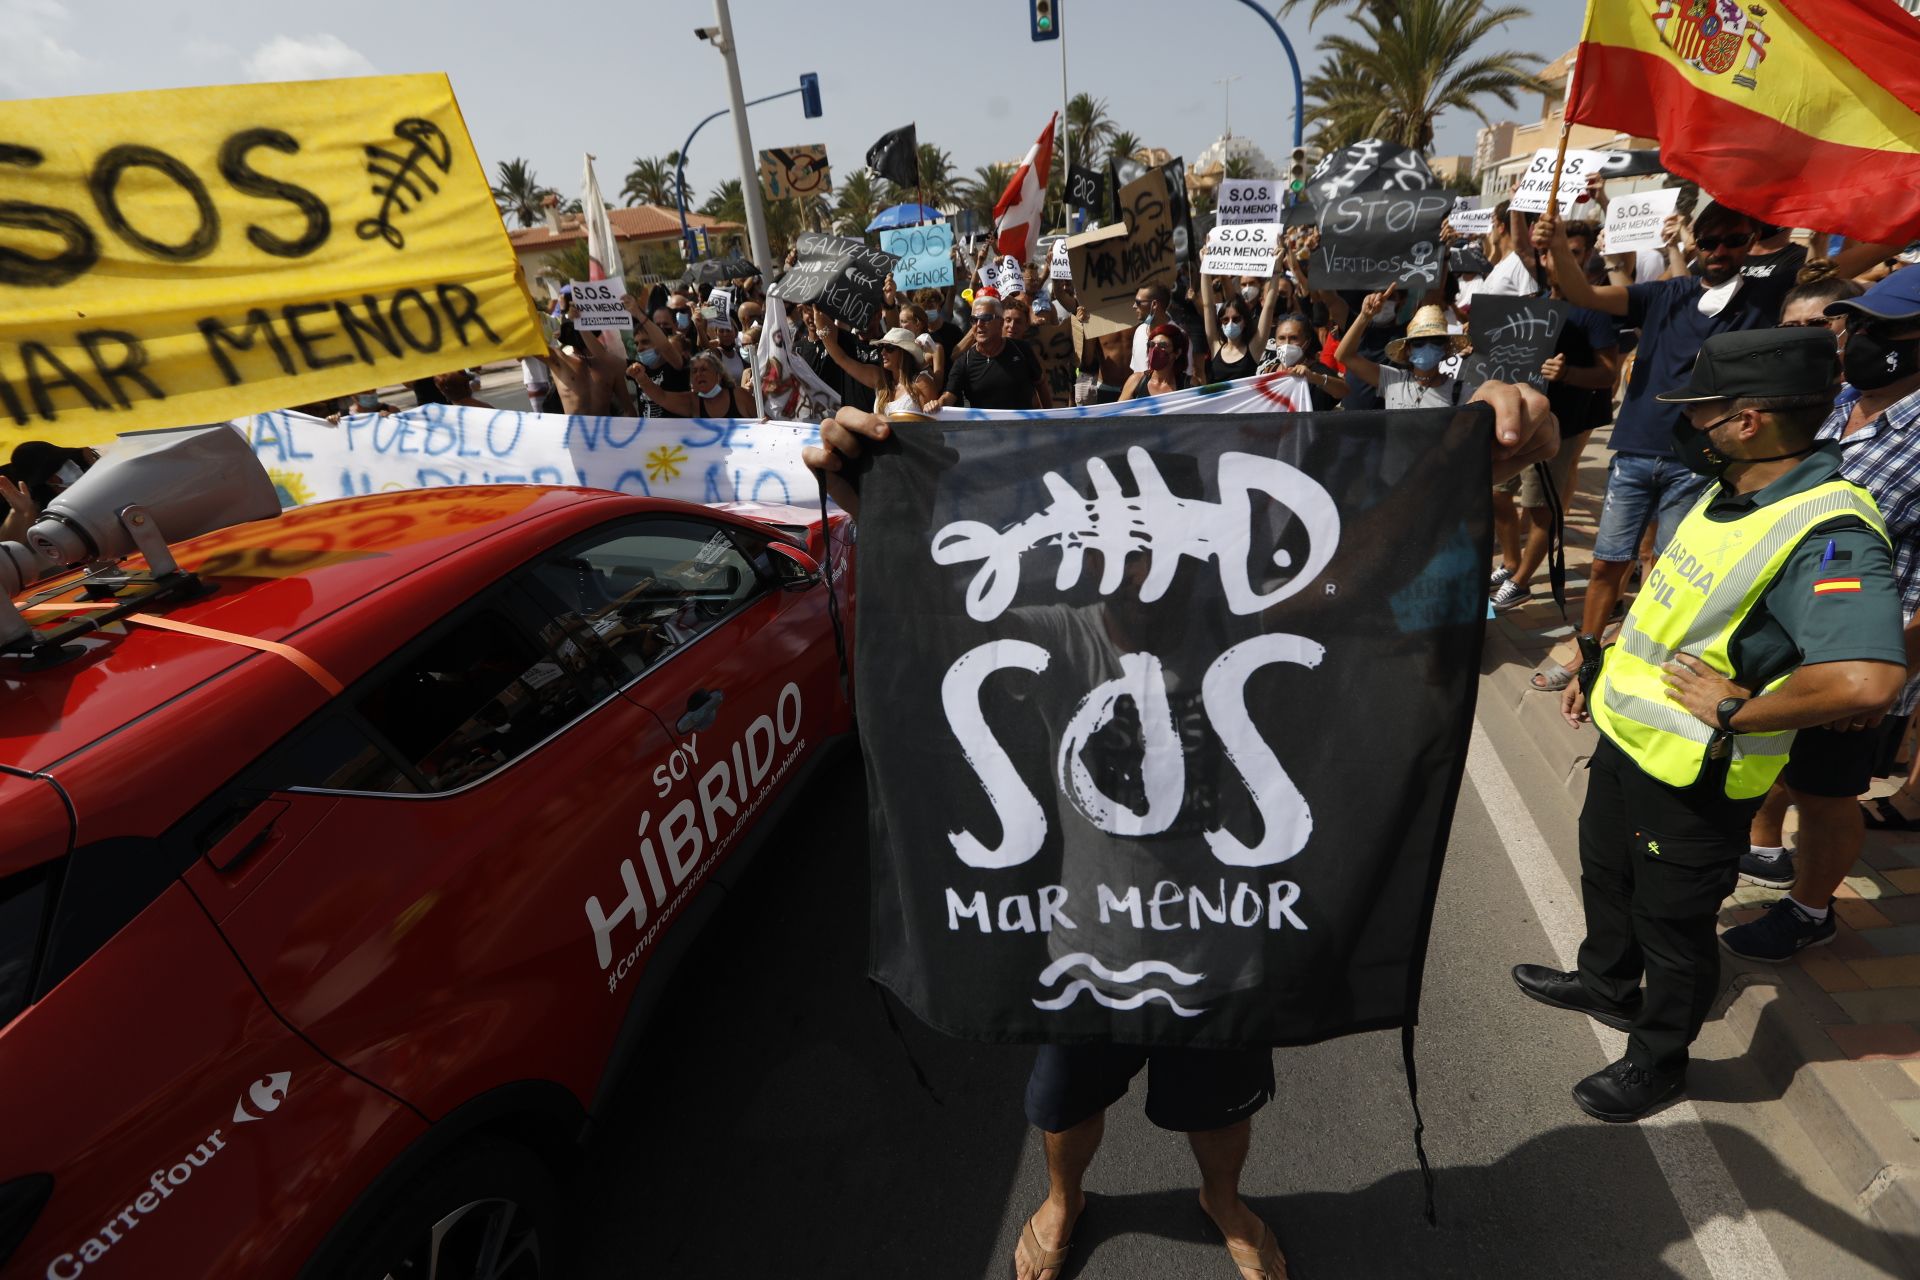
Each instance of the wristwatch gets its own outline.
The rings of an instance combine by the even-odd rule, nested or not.
[[[1716,707],[1716,718],[1719,728],[1727,732],[1737,732],[1731,723],[1732,719],[1750,699],[1740,697],[1728,697],[1720,701]]]

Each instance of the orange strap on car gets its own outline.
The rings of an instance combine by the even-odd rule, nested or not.
[[[330,694],[337,695],[343,691],[343,685],[319,663],[294,647],[252,636],[206,627],[145,613],[126,615],[121,621],[146,625],[156,628],[251,648],[281,657],[313,679]],[[114,608],[110,603],[56,603],[30,606],[24,611],[30,613],[81,612]]]

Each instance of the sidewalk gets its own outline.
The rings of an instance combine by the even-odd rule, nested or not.
[[[1775,967],[1722,955],[1724,992],[1714,1012],[1751,1045],[1749,1052],[1838,1176],[1884,1229],[1911,1237],[1920,1234],[1920,834],[1869,831],[1863,856],[1837,893],[1838,933],[1833,943]],[[1586,787],[1585,764],[1596,738],[1591,726],[1575,731],[1558,716],[1559,696],[1530,689],[1528,676],[1545,657],[1570,655],[1590,563],[1608,455],[1602,430],[1584,454],[1566,520],[1568,620],[1564,622],[1546,589],[1544,568],[1535,581],[1535,600],[1488,623],[1481,697],[1495,698],[1518,718],[1527,739],[1565,784],[1562,796],[1533,798],[1550,836],[1570,839]],[[1741,885],[1721,912],[1722,928],[1755,919],[1781,892]],[[1891,792],[1896,780],[1877,782],[1875,794]],[[1794,815],[1789,814],[1787,839],[1793,844]]]

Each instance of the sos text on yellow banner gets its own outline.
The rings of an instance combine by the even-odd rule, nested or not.
[[[447,77],[433,74],[0,102],[0,462],[16,440],[37,438],[72,446],[104,443],[118,432],[203,423],[330,398],[506,357],[545,354],[544,335]]]

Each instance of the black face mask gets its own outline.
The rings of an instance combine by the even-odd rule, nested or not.
[[[1712,445],[1710,434],[1713,429],[1739,416],[1739,410],[1700,428],[1694,427],[1684,416],[1675,424],[1672,434],[1681,462],[1693,473],[1719,480],[1731,466],[1740,463],[1757,463],[1784,460],[1808,455],[1818,447],[1817,442],[1793,452],[1763,457],[1727,457]]]
[[[1876,331],[1877,326],[1850,328],[1843,358],[1843,371],[1848,382],[1857,388],[1869,391],[1885,387],[1920,372],[1920,336],[1903,339],[1889,339]]]

